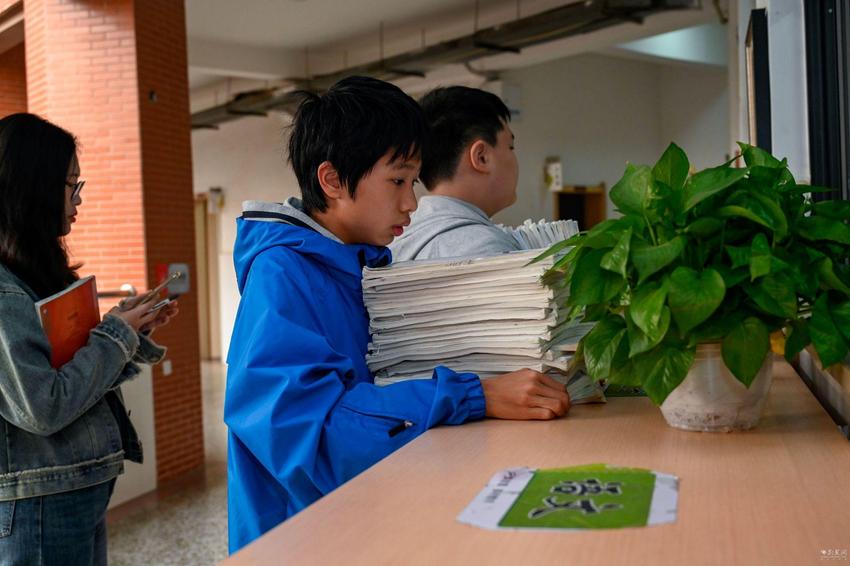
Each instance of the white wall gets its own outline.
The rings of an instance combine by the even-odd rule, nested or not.
[[[278,202],[299,194],[296,178],[286,163],[286,127],[290,121],[287,115],[271,114],[267,117],[248,117],[221,125],[219,130],[194,130],[192,136],[194,179],[195,191],[202,192],[216,186],[222,187],[224,194],[224,205],[219,218],[219,269],[221,316],[221,344],[222,360],[226,360],[229,343],[239,299],[232,256],[236,232],[235,220],[241,213],[241,202],[248,199]]]
[[[153,375],[150,365],[142,365],[140,374],[134,379],[121,385],[124,401],[144,450],[144,462],[140,464],[125,460],[125,473],[118,477],[114,491],[109,503],[110,509],[130,500],[155,490],[157,486],[157,466],[152,375]]]
[[[564,184],[592,185],[604,181],[609,188],[622,176],[627,161],[649,163],[656,159],[660,145],[660,117],[658,77],[658,68],[655,64],[600,55],[581,55],[502,74],[503,80],[517,85],[521,94],[521,116],[511,126],[516,137],[516,150],[520,168],[517,204],[495,217],[500,222],[515,224],[529,218],[552,217],[553,198],[542,185],[543,165],[547,156],[559,156],[562,163]],[[609,215],[613,209],[609,202]]]
[[[502,74],[503,80],[518,86],[521,97],[521,115],[512,125],[520,167],[518,203],[495,217],[500,223],[515,224],[527,218],[551,218],[553,199],[543,186],[543,163],[547,156],[560,156],[563,166],[564,184],[592,185],[603,181],[609,189],[620,179],[627,162],[653,164],[672,139],[685,149],[694,164],[700,168],[721,163],[726,153],[728,134],[727,73],[722,69],[707,66],[671,65],[594,54],[577,56]],[[608,201],[608,215],[613,216],[613,205]]]
[[[727,145],[729,125],[727,69],[705,66],[665,65],[660,68],[660,114],[662,151],[671,140],[685,150],[692,166],[698,170],[719,165],[726,160],[729,152]]]
[[[726,29],[724,25],[717,22],[711,23],[673,31],[618,45],[612,49],[627,51],[666,59],[725,67],[728,59],[728,46],[726,40]]]

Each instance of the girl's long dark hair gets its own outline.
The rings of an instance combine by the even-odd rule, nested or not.
[[[62,236],[65,223],[65,185],[71,160],[76,154],[77,144],[73,135],[59,127],[33,114],[19,113],[0,119],[0,262],[31,287],[36,294],[43,298],[61,290],[78,278],[70,264]]]

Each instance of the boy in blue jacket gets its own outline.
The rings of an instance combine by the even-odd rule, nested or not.
[[[361,273],[363,266],[384,266],[392,259],[385,246],[402,233],[416,204],[413,188],[419,173],[421,149],[427,138],[426,126],[418,104],[392,84],[363,77],[352,77],[339,82],[321,97],[307,93],[296,114],[289,144],[289,157],[301,188],[302,200],[291,198],[283,204],[246,201],[238,226],[234,258],[241,298],[229,351],[224,419],[229,428],[228,471],[229,552],[234,552],[430,428],[444,424],[459,424],[486,416],[520,419],[551,419],[565,414],[570,403],[562,385],[537,371],[522,370],[481,382],[476,375],[438,366],[429,379],[414,380],[377,388],[365,362],[369,319],[362,300]]]

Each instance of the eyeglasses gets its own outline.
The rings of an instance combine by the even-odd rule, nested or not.
[[[73,201],[78,197],[86,182],[85,180],[81,180],[75,183],[67,183],[66,181],[66,186],[72,188],[72,192],[71,199]]]

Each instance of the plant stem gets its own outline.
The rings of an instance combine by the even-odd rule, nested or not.
[[[654,246],[658,245],[654,232],[650,223],[645,213],[644,212],[643,216],[652,241]]]

